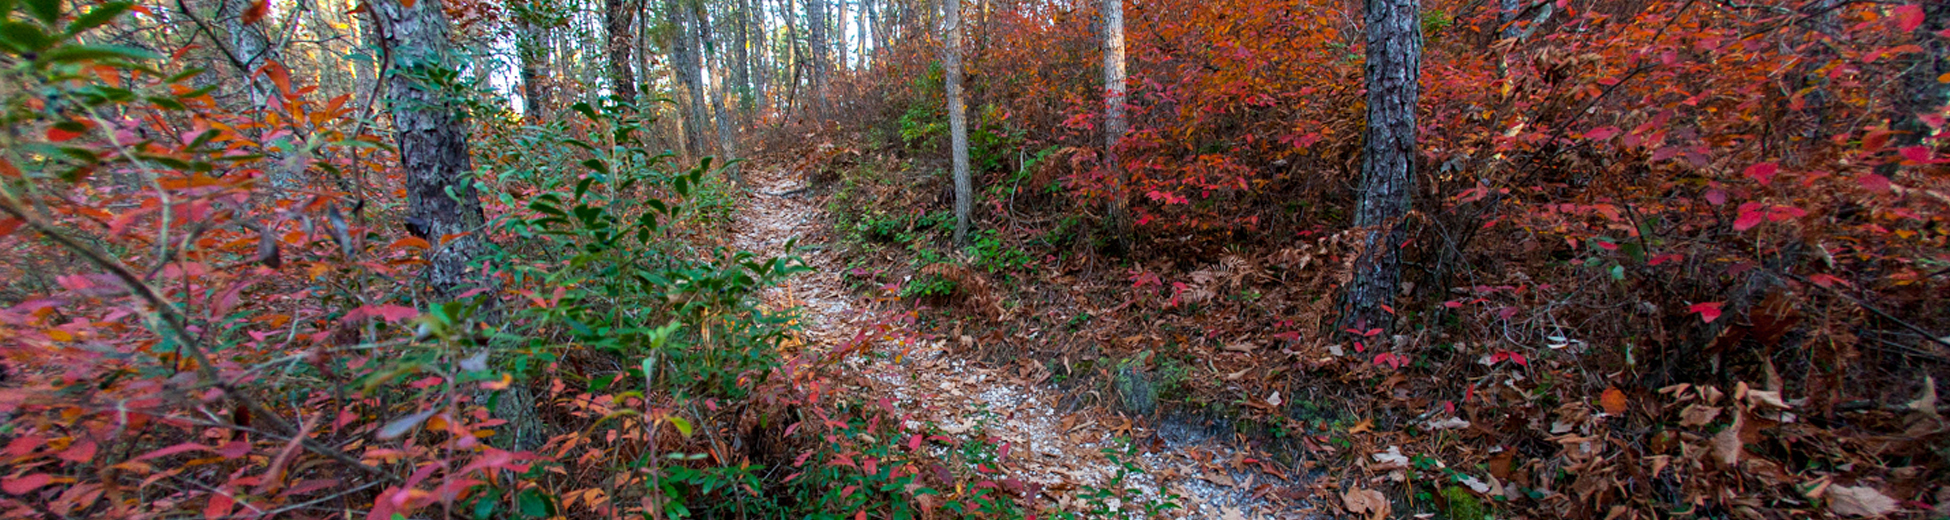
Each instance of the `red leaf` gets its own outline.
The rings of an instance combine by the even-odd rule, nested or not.
[[[243,13],[241,19],[242,23],[247,24],[254,24],[261,20],[266,16],[268,9],[268,2],[265,0],[258,0],[250,4]]]
[[[1610,126],[1605,126],[1592,129],[1588,131],[1584,134],[1585,138],[1600,141],[1607,140],[1619,134],[1621,129]]]
[[[42,473],[38,473],[16,478],[0,479],[0,488],[10,495],[24,495],[49,483],[52,479],[50,475]]]
[[[1769,208],[1767,212],[1767,217],[1770,222],[1779,222],[1801,217],[1806,215],[1806,211],[1794,206],[1783,206],[1777,205]]]
[[[218,448],[217,453],[227,459],[236,459],[248,454],[252,446],[248,441],[237,440],[229,442]]]
[[[21,220],[12,218],[0,219],[0,239],[8,236],[25,222]]]
[[[1695,304],[1689,307],[1689,312],[1700,314],[1704,323],[1710,323],[1717,319],[1721,315],[1724,302],[1707,302]]]
[[[1778,174],[1778,164],[1769,162],[1756,164],[1749,167],[1745,170],[1744,175],[1748,177],[1756,180],[1763,185],[1770,185],[1773,177]]]
[[[184,443],[161,449],[140,456],[135,460],[147,460],[192,451],[210,451],[209,447],[191,442],[193,443]]]
[[[204,510],[204,518],[208,520],[213,520],[228,517],[236,502],[231,497],[220,492],[216,492],[209,495],[208,501]]]
[[[267,76],[279,89],[279,93],[288,93],[292,92],[291,84],[288,69],[283,65],[275,61],[267,61],[261,68]]]
[[[1917,163],[1930,163],[1931,152],[1930,148],[1925,146],[1912,146],[1903,148],[1899,150],[1900,154],[1907,160]]]
[[[1925,12],[1921,5],[1915,4],[1898,6],[1895,10],[1895,17],[1899,23],[1900,29],[1904,32],[1912,32],[1918,28],[1925,20]]]
[[[60,459],[78,463],[85,463],[92,460],[97,451],[97,444],[91,441],[83,441],[74,442],[68,448],[57,455]]]
[[[1892,187],[1890,182],[1886,177],[1872,173],[1865,174],[1857,178],[1859,184],[1865,189],[1876,192],[1885,192],[1890,191]],[[0,236],[5,236],[4,231],[0,231]]]
[[[1734,223],[1734,230],[1739,231],[1744,231],[1757,226],[1766,219],[1766,215],[1760,204],[1751,202],[1741,204],[1739,208],[1739,213]]]
[[[1839,284],[1839,285],[1848,286],[1852,285],[1848,281],[1830,274],[1816,274],[1808,277],[1810,281],[1819,286],[1826,288]]]
[[[46,137],[49,141],[60,142],[68,141],[79,137],[82,133],[63,129],[58,127],[50,127],[46,132]]]
[[[1711,204],[1716,206],[1723,205],[1727,202],[1728,193],[1720,189],[1708,189],[1704,195],[1706,200]]]

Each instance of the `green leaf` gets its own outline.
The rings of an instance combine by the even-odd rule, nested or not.
[[[30,23],[13,21],[8,21],[0,24],[0,42],[4,42],[17,51],[23,53],[39,52],[47,48],[52,43],[44,32],[38,27]]]
[[[104,25],[131,8],[133,3],[124,1],[105,3],[79,16],[67,26],[66,34],[73,35]]]
[[[151,51],[134,47],[115,45],[93,45],[77,44],[68,45],[49,51],[41,56],[41,61],[49,63],[59,63],[85,61],[97,61],[117,58],[138,61],[161,59],[161,56]]]
[[[574,194],[575,198],[579,200],[583,198],[595,180],[595,177],[586,177],[579,181],[576,186]],[[593,162],[600,166],[602,162],[592,159],[584,163],[587,164]]]
[[[545,494],[535,488],[527,488],[517,494],[516,500],[518,511],[522,516],[530,518],[543,518],[554,516],[554,508],[553,501]]]
[[[692,425],[688,420],[676,415],[668,416],[668,419],[672,425],[678,429],[679,433],[688,438],[692,435],[693,429]]]
[[[572,105],[572,109],[584,115],[593,121],[601,122],[601,118],[587,102],[579,102]]]
[[[24,6],[30,14],[47,24],[53,24],[59,19],[60,13],[60,0],[26,0]]]

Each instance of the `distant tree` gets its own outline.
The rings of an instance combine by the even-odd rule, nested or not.
[[[630,0],[604,0],[607,35],[606,56],[612,87],[612,94],[618,99],[627,103],[635,103],[638,91],[631,61],[634,38],[635,15],[638,7]]]
[[[1105,94],[1105,140],[1104,165],[1112,174],[1111,194],[1107,213],[1113,237],[1112,248],[1121,254],[1129,250],[1132,238],[1131,219],[1129,213],[1129,175],[1121,163],[1118,153],[1119,145],[1128,128],[1125,111],[1126,97],[1125,50],[1123,34],[1123,13],[1122,0],[1103,0],[1103,71]]]
[[[950,124],[954,188],[955,192],[954,210],[956,221],[954,232],[954,242],[959,245],[966,245],[973,194],[969,157],[966,110],[963,98],[960,13],[960,0],[943,0],[945,33],[944,41],[946,94]]]

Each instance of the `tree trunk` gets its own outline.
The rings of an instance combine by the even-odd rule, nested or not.
[[[519,74],[523,96],[523,111],[525,118],[532,122],[542,122],[545,103],[542,81],[546,74],[548,50],[548,32],[545,13],[537,11],[542,8],[535,2],[522,3],[515,14],[517,37],[516,45],[520,64]]]
[[[1367,0],[1365,5],[1367,30],[1365,79],[1367,91],[1367,124],[1360,198],[1353,225],[1364,233],[1362,248],[1354,266],[1353,278],[1342,294],[1338,329],[1365,331],[1391,329],[1393,313],[1384,308],[1397,295],[1401,272],[1401,246],[1406,234],[1401,222],[1409,209],[1417,159],[1416,110],[1419,94],[1419,69],[1422,42],[1418,14],[1418,0]]]
[[[748,23],[751,19],[750,0],[738,0],[736,14],[731,18],[736,32],[732,44],[733,52],[730,58],[732,77],[730,92],[737,95],[739,111],[742,115],[749,115],[753,104],[752,93],[749,44],[751,39],[751,29]],[[741,121],[748,119],[741,116]]]
[[[618,101],[628,104],[634,104],[637,96],[637,87],[631,57],[633,46],[633,29],[636,6],[629,0],[604,0],[607,35],[606,49],[608,70],[612,86],[612,93]]]
[[[1105,121],[1106,143],[1104,163],[1109,172],[1112,183],[1107,213],[1112,236],[1111,247],[1116,254],[1125,254],[1130,250],[1132,238],[1131,220],[1129,209],[1129,175],[1121,163],[1118,149],[1122,138],[1128,130],[1125,112],[1126,100],[1125,50],[1123,34],[1123,15],[1122,0],[1105,0],[1103,4],[1104,36],[1103,68],[1105,91]]]
[[[809,57],[812,101],[809,106],[812,110],[815,118],[823,118],[826,105],[825,89],[830,63],[827,58],[830,51],[830,45],[826,37],[828,19],[825,7],[826,0],[806,0]]]
[[[715,114],[717,141],[719,149],[718,164],[724,165],[736,158],[735,137],[725,104],[725,62],[726,54],[705,29],[711,26],[708,19],[700,19],[698,25],[703,48],[715,51],[707,57],[706,63],[713,63],[717,65],[710,75],[712,85],[705,85],[700,92],[710,96],[712,100],[711,105]],[[727,177],[734,183],[741,182],[736,168],[726,169]]]
[[[946,95],[950,122],[954,188],[955,192],[954,210],[956,219],[954,231],[954,240],[957,245],[966,245],[972,204],[972,182],[970,169],[966,114],[963,97],[961,53],[960,0],[943,0],[945,35],[944,40]]]
[[[227,32],[234,65],[243,69],[239,73],[244,77],[251,108],[264,107],[275,86],[255,73],[264,65],[278,57],[263,27],[272,20],[267,17],[254,23],[244,23],[243,16],[250,2],[242,0],[219,0],[220,11],[216,14],[222,21]]]
[[[705,155],[705,129],[710,122],[704,110],[703,99],[704,93],[699,75],[698,48],[692,10],[681,0],[667,0],[667,17],[673,29],[670,54],[671,66],[685,92],[683,106],[686,112],[682,118],[686,152],[689,157],[696,158]]]
[[[469,264],[487,253],[484,212],[470,177],[472,168],[463,110],[450,104],[445,94],[415,79],[419,72],[452,68],[446,61],[454,55],[447,33],[448,23],[438,0],[419,0],[409,7],[400,0],[380,0],[369,5],[380,41],[399,66],[387,80],[388,113],[392,116],[398,152],[405,174],[408,203],[407,230],[435,244],[426,255],[425,277],[437,301],[450,301],[473,289],[489,289],[482,321],[495,322],[491,279],[487,273],[470,272]],[[502,400],[494,415],[510,421],[510,437],[498,437],[516,450],[537,448],[546,437],[527,390],[517,385]]]

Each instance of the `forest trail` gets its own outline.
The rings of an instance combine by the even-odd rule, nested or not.
[[[1037,500],[1071,511],[1089,511],[1084,495],[1103,489],[1143,502],[1170,500],[1182,506],[1171,516],[1233,520],[1292,517],[1292,512],[1257,497],[1285,484],[1240,463],[1249,456],[1181,427],[1140,449],[1138,457],[1113,457],[1105,452],[1124,453],[1125,439],[1155,439],[1149,427],[1122,416],[1071,405],[1058,390],[1025,379],[1034,369],[1029,363],[994,368],[966,358],[968,337],[951,341],[907,332],[892,319],[906,305],[896,299],[859,296],[848,290],[843,274],[847,266],[832,250],[821,200],[797,173],[769,170],[746,172],[751,187],[737,222],[734,246],[764,255],[782,255],[789,240],[798,239],[799,253],[811,270],[767,291],[762,297],[766,309],[802,308],[800,352],[813,356],[857,347],[860,353],[843,360],[847,390],[870,401],[885,397],[909,420],[905,426],[919,434],[931,423],[937,432],[961,439],[988,438],[997,446],[1004,474],[1019,481],[1018,496],[1037,492]]]

